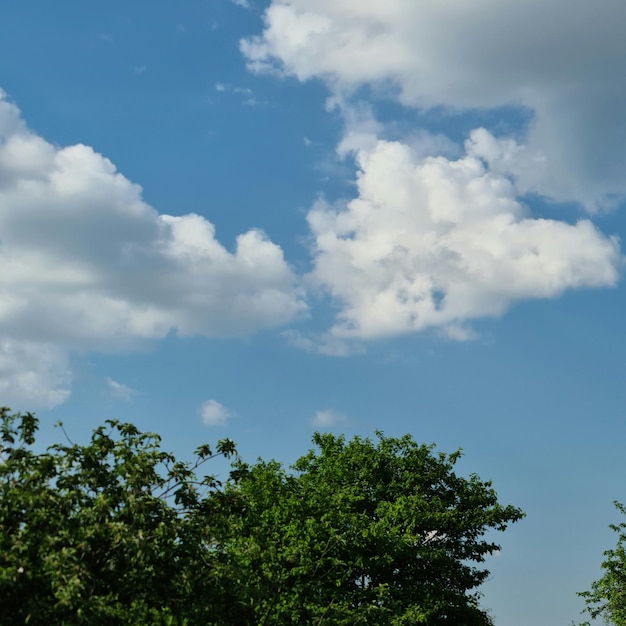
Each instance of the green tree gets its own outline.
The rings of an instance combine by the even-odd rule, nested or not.
[[[486,612],[480,608],[477,587],[486,579],[489,571],[479,566],[487,556],[499,550],[499,546],[484,537],[488,530],[503,530],[524,515],[518,508],[500,505],[490,482],[483,482],[475,475],[463,479],[453,471],[461,452],[448,455],[433,452],[433,446],[417,445],[410,436],[388,438],[379,433],[377,443],[357,437],[349,441],[329,434],[315,434],[316,449],[299,459],[289,473],[278,463],[260,461],[251,467],[239,463],[240,480],[227,486],[226,493],[236,495],[228,501],[235,507],[230,516],[230,538],[225,548],[240,594],[233,599],[233,624],[291,625],[314,624],[343,625],[369,624],[384,625],[422,624],[427,625],[485,626],[492,623]]]
[[[618,524],[613,524],[609,527],[618,534],[618,539],[616,547],[604,552],[605,559],[602,564],[604,575],[597,581],[593,583],[590,591],[581,592],[577,594],[585,599],[586,607],[584,611],[594,619],[598,618],[603,619],[605,623],[617,626],[626,626],[626,521]],[[618,502],[614,502],[615,506],[622,515],[626,515],[626,507]],[[589,625],[586,621],[583,626]]]
[[[405,624],[484,626],[492,622],[479,606],[477,589],[489,573],[479,565],[499,547],[484,537],[489,530],[501,530],[523,516],[517,508],[500,505],[490,483],[458,476],[453,470],[460,453],[444,455],[407,437],[396,439],[379,436],[377,442],[315,434],[316,449],[299,459],[290,472],[274,461],[248,466],[236,457],[229,479],[224,487],[212,476],[196,477],[200,465],[218,455],[233,456],[235,446],[228,440],[219,441],[214,452],[207,445],[197,448],[194,463],[182,463],[160,448],[160,437],[112,420],[95,430],[87,445],[57,444],[40,453],[34,449],[38,420],[30,413],[13,415],[0,408],[0,625],[82,625],[201,626]]]
[[[217,455],[231,456],[235,451],[231,441],[219,441],[215,453],[207,446],[199,447],[195,464],[182,463],[161,449],[159,436],[140,432],[133,426],[112,421],[95,430],[88,445],[55,445],[40,454],[33,450],[38,421],[31,413],[12,415],[4,407],[0,411],[0,625],[27,624],[220,624],[225,607],[221,604],[221,595],[216,592],[215,561],[219,559],[215,536],[220,526],[218,519],[213,527],[214,502],[210,498],[220,485],[210,476],[197,480],[195,472],[201,464]]]

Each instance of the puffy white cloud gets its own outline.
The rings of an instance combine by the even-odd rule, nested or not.
[[[234,415],[233,412],[225,407],[220,403],[215,400],[207,400],[200,406],[200,415],[204,424],[208,426],[214,426],[223,425]]]
[[[314,267],[310,279],[329,292],[341,309],[329,337],[344,340],[381,338],[435,327],[455,340],[472,338],[466,322],[474,318],[500,315],[517,299],[554,297],[571,288],[610,286],[617,282],[622,261],[617,239],[604,237],[587,219],[574,224],[531,217],[527,208],[516,199],[515,190],[508,178],[489,170],[483,160],[469,153],[454,161],[444,157],[424,157],[401,142],[378,141],[372,149],[358,151],[358,196],[344,206],[331,206],[320,200],[307,216],[314,239]],[[473,150],[476,142],[490,139],[485,133],[467,144]]]
[[[328,292],[340,309],[329,334],[318,336],[289,332],[289,341],[305,349],[341,355],[354,349],[356,340],[390,336],[433,328],[458,341],[474,337],[466,322],[474,318],[499,315],[518,299],[553,297],[567,289],[615,285],[622,263],[617,239],[604,237],[589,221],[568,222],[534,218],[518,197],[532,191],[558,201],[576,200],[591,210],[610,204],[626,192],[626,119],[621,111],[626,103],[620,65],[626,51],[621,25],[626,14],[623,3],[607,0],[592,5],[558,0],[548,4],[533,0],[502,3],[494,0],[436,2],[405,0],[371,4],[350,0],[273,0],[266,12],[264,33],[240,42],[252,70],[326,80],[332,94],[327,108],[340,110],[346,130],[337,148],[338,155],[357,154],[359,196],[344,206],[330,206],[320,201],[307,216],[314,239],[314,270],[309,278]],[[450,115],[463,110],[511,106],[529,110],[534,115],[525,138],[497,138],[484,128],[472,131],[463,153],[446,138],[419,130],[401,141],[380,141],[386,129],[376,120],[369,105],[355,101],[354,95],[391,98],[406,106],[421,108],[443,107]],[[365,84],[373,89],[358,92]]]
[[[498,0],[450,0],[442,3],[425,0],[391,0],[377,3],[354,0],[273,0],[265,14],[265,29],[261,35],[242,41],[241,46],[253,71],[271,70],[297,76],[301,80],[321,76],[336,93],[347,93],[367,83],[408,106],[427,107],[442,106],[451,110],[513,106],[528,108],[534,115],[524,151],[513,151],[509,156],[510,173],[525,169],[524,187],[559,200],[577,200],[591,209],[611,202],[613,196],[626,194],[626,178],[623,174],[626,163],[626,85],[622,77],[626,43],[623,32],[626,7],[620,0],[599,0],[595,2],[520,0],[505,2]],[[542,168],[528,170],[528,161],[543,160]]]
[[[349,420],[345,414],[332,410],[329,409],[317,411],[310,421],[311,426],[318,428],[331,428],[341,426],[347,424]]]
[[[68,350],[127,350],[135,341],[161,338],[171,332],[181,335],[236,336],[287,323],[306,308],[292,271],[284,259],[282,250],[260,231],[251,230],[238,236],[233,251],[228,250],[216,239],[214,225],[197,214],[178,216],[160,215],[142,200],[140,187],[127,180],[110,161],[83,144],[57,148],[28,130],[14,105],[0,92],[0,307],[0,341],[11,339],[11,346],[23,345],[25,354],[36,344],[59,357],[59,371],[63,370]],[[32,388],[33,394],[49,398],[48,405],[57,403],[67,396],[67,378],[50,374],[55,368],[31,379],[34,383],[59,381],[55,391]],[[24,359],[24,372],[32,371],[32,360]]]

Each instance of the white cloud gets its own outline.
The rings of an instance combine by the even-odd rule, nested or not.
[[[593,2],[519,0],[507,2],[489,0],[434,2],[399,0],[377,3],[354,0],[273,0],[265,14],[265,28],[262,35],[242,41],[241,47],[252,70],[278,72],[297,76],[301,81],[321,76],[336,94],[346,94],[363,85],[373,85],[377,92],[409,106],[424,108],[442,106],[451,111],[472,108],[490,108],[513,105],[526,108],[534,114],[524,150],[510,153],[510,172],[516,174],[520,166],[526,171],[524,187],[559,200],[577,200],[591,209],[610,203],[613,195],[626,195],[626,178],[623,174],[626,161],[626,86],[623,80],[623,59],[626,55],[626,39],[623,34],[626,5],[620,0],[600,0]],[[542,169],[527,170],[528,162],[543,159]]]
[[[247,0],[231,0],[232,3],[242,8],[247,8],[247,9],[251,8],[251,3]]]
[[[106,378],[106,382],[110,393],[113,397],[126,402],[130,402],[138,393],[136,390],[124,384],[118,382],[110,378]]]
[[[535,192],[557,201],[576,200],[591,210],[614,203],[626,190],[623,167],[626,162],[626,90],[623,86],[621,60],[626,54],[626,43],[620,26],[626,13],[623,3],[608,0],[592,5],[557,0],[548,4],[534,0],[502,3],[495,0],[436,2],[394,1],[368,4],[356,0],[273,0],[265,13],[263,34],[240,42],[251,70],[325,80],[331,91],[326,109],[339,111],[346,129],[337,149],[338,156],[357,155],[358,196],[341,208],[319,201],[307,216],[314,239],[312,282],[328,292],[340,310],[330,331],[319,336],[287,332],[292,345],[329,354],[352,352],[356,341],[432,329],[449,338],[466,341],[475,335],[468,322],[479,317],[500,315],[517,299],[556,297],[567,289],[615,285],[623,263],[617,239],[603,236],[587,219],[576,223],[534,218],[518,196]],[[437,108],[450,115],[467,110],[515,106],[533,113],[525,138],[496,137],[482,127],[471,132],[463,150],[445,137],[417,129],[397,142],[380,140],[395,129],[378,122],[370,105],[355,97],[392,98],[406,107]]]
[[[204,424],[208,426],[213,426],[224,425],[234,414],[234,413],[215,400],[207,400],[200,406],[200,415]]]
[[[310,421],[311,426],[318,428],[330,428],[342,426],[348,423],[348,417],[343,413],[328,409],[317,411]]]
[[[343,98],[335,96],[328,99],[326,106],[328,111],[337,110],[341,113],[344,124],[344,135],[336,149],[338,156],[345,157],[349,154],[364,150],[370,149],[375,146],[379,136],[383,130],[383,126],[376,120],[370,106],[364,102],[353,104],[345,102]]]
[[[66,351],[52,344],[41,342],[19,341],[3,338],[0,342],[0,404],[16,410],[31,410],[56,406],[64,402],[70,395],[72,376]]]
[[[440,157],[424,157],[402,142],[378,141],[372,149],[358,151],[358,195],[344,207],[333,207],[319,200],[307,216],[314,239],[314,267],[310,279],[328,292],[340,308],[336,321],[325,341],[374,339],[434,328],[453,339],[468,339],[473,335],[465,322],[484,316],[499,316],[517,299],[556,297],[567,289],[615,285],[622,263],[617,239],[604,237],[587,219],[574,224],[531,217],[527,208],[516,199],[514,187],[507,178],[488,169],[483,160],[468,153],[455,161]]]
[[[366,101],[360,100],[353,101],[339,96],[332,96],[327,99],[326,109],[331,112],[337,112],[343,124],[343,135],[336,148],[336,153],[339,158],[344,159],[349,156],[354,156],[360,151],[372,151],[380,139],[395,140],[400,136],[403,142],[410,146],[415,153],[422,157],[442,155],[448,157],[458,157],[462,151],[460,146],[444,135],[437,133],[432,133],[422,128],[415,128],[401,133],[392,121],[384,124],[376,119],[371,104]],[[501,168],[510,174],[510,168]]]
[[[238,236],[231,252],[215,238],[215,228],[205,217],[193,214],[180,216],[160,215],[142,200],[140,187],[127,180],[110,161],[82,144],[59,149],[28,130],[15,107],[0,91],[0,319],[0,341],[30,356],[39,344],[51,360],[55,354],[58,362],[44,371],[28,357],[23,357],[23,373],[38,372],[37,376],[23,378],[22,386],[31,380],[33,397],[47,398],[50,406],[68,396],[68,377],[58,373],[66,370],[68,350],[128,350],[136,341],[161,338],[171,333],[212,337],[238,336],[285,324],[306,308],[294,274],[284,259],[282,249],[254,228]]]

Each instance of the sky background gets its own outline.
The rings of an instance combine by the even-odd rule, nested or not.
[[[61,418],[74,439],[83,439],[107,417],[127,420],[163,436],[165,446],[187,459],[198,444],[230,436],[245,459],[275,458],[288,464],[307,451],[314,429],[370,436],[377,428],[389,435],[409,434],[446,452],[464,449],[459,470],[493,480],[502,501],[521,507],[528,515],[499,538],[504,550],[488,562],[493,576],[482,589],[498,626],[568,626],[583,606],[576,594],[601,575],[602,551],[613,545],[614,499],[624,500],[625,303],[622,240],[626,231],[625,5],[618,0],[579,1],[395,0],[379,3],[350,0],[203,0],[88,3],[22,0],[3,3],[0,42],[0,397],[14,409],[35,410],[42,421],[42,443],[56,441],[55,421]]]

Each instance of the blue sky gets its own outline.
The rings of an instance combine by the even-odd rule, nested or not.
[[[90,3],[8,2],[0,26],[0,228],[0,390],[5,404],[39,413],[45,442],[58,435],[50,426],[60,418],[77,440],[111,416],[161,433],[168,448],[185,457],[200,443],[229,436],[246,459],[274,457],[288,464],[306,451],[315,428],[354,434],[410,434],[445,451],[464,448],[461,470],[492,479],[501,499],[524,508],[528,517],[501,536],[503,551],[489,563],[493,576],[483,589],[498,626],[570,624],[583,606],[575,594],[600,575],[601,552],[612,545],[613,499],[624,500],[625,302],[622,243],[626,226],[626,135],[622,3],[523,2],[394,0],[385,4],[340,0],[129,2]]]

